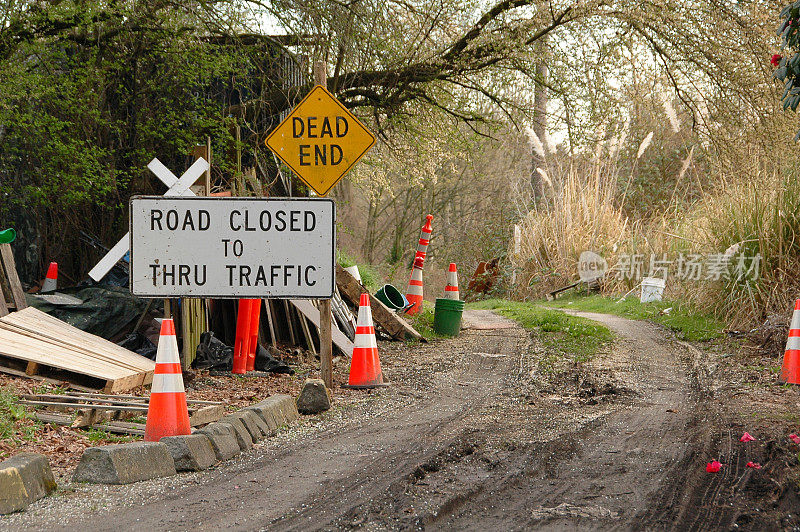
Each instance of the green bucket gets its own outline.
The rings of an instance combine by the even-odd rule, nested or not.
[[[8,228],[10,229],[0,230],[0,244],[9,243],[13,242],[16,237],[16,231],[12,228]]]
[[[456,336],[460,333],[462,315],[464,308],[465,302],[461,300],[455,300],[443,298],[436,298],[434,318],[434,330],[437,334],[449,336]]]
[[[401,292],[392,285],[386,284],[378,290],[374,296],[392,310],[398,310],[403,308],[407,305],[407,301]]]

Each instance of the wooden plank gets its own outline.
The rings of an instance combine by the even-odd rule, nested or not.
[[[301,330],[305,338],[307,347],[313,354],[316,357],[318,354],[315,343],[308,326],[308,322],[305,318],[301,316],[300,319]]]
[[[129,376],[111,380],[108,380],[103,390],[104,392],[108,393],[110,392],[125,391],[144,385],[145,375],[144,373],[138,373]]]
[[[143,436],[145,432],[145,424],[114,421],[101,424],[94,424],[91,428],[108,432],[138,436]]]
[[[312,322],[319,331],[320,328],[320,310],[314,307],[312,303],[308,300],[289,300],[298,311]],[[331,330],[333,343],[340,349],[349,356],[352,354],[353,344],[335,325]]]
[[[2,259],[6,275],[9,282],[14,304],[17,310],[21,310],[27,307],[25,296],[16,270],[14,257],[12,252],[11,245],[7,244],[0,244],[0,259]]]
[[[292,321],[293,321],[293,317],[290,309],[288,301],[284,299],[283,301],[284,305],[285,313],[291,340],[292,345],[297,345],[297,342]]]
[[[55,407],[81,409],[87,408],[99,410],[142,412],[147,412],[149,406],[140,404],[132,405],[103,405],[79,403],[70,403],[58,401],[42,401],[36,400],[20,399],[17,403],[25,405],[43,407]]]
[[[37,326],[46,329],[48,335],[56,336],[66,342],[98,350],[104,353],[114,354],[117,361],[129,364],[139,369],[149,371],[154,370],[155,362],[139,355],[103,338],[81,330],[67,323],[34,308],[30,307],[21,311],[16,312],[0,319],[0,323],[12,324],[38,334]]]
[[[405,320],[393,312],[370,293],[370,302],[374,323],[379,326],[393,338],[397,340],[416,340],[422,342],[427,341]],[[358,306],[361,293],[368,293],[367,289],[342,267],[337,264],[336,269],[336,281],[343,297],[350,301],[352,305]]]
[[[265,306],[267,319],[271,337],[271,342],[273,347],[277,349],[277,339],[274,325],[272,309],[272,305],[271,301],[267,299],[268,300],[263,300]]]
[[[332,342],[333,320],[331,312],[331,299],[326,299],[321,301],[318,313],[320,337],[320,359],[321,377],[329,391],[333,389],[332,360]],[[348,353],[352,356],[352,350]]]
[[[72,344],[44,331],[38,333],[31,329],[22,327],[15,324],[7,323],[0,321],[0,328],[31,338],[39,340],[43,340],[54,345],[71,352],[79,352],[92,357],[107,361],[111,363],[135,372],[142,372],[141,368],[118,360],[112,356],[104,355],[95,351],[83,348],[80,345]]]
[[[9,314],[9,309],[5,299],[5,295],[3,285],[0,281],[0,318]],[[2,268],[0,265],[0,276],[4,275],[3,274]]]
[[[47,407],[55,403],[62,407],[72,408],[81,407],[94,408],[98,406],[139,406],[146,407],[149,403],[149,396],[120,396],[102,394],[86,393],[77,394],[69,392],[63,395],[55,394],[22,394],[19,399],[37,403],[47,403]],[[225,413],[225,405],[221,402],[193,400],[187,400],[190,416],[198,416],[198,424],[208,423],[220,419]],[[117,399],[120,397],[125,397],[125,399]]]
[[[115,395],[87,392],[71,392],[69,391],[64,393],[66,396],[85,397],[88,399],[99,399],[122,400],[130,399],[131,400],[140,400],[146,403],[149,401],[149,396],[122,395],[114,394]],[[224,403],[219,401],[195,400],[187,399],[187,403],[191,405],[193,404],[202,405],[224,405]]]
[[[225,405],[214,405],[212,406],[206,406],[190,413],[189,419],[190,421],[190,426],[194,427],[214,422],[222,418],[225,414]]]
[[[0,365],[0,372],[18,377],[23,377],[57,386],[67,385],[74,389],[88,391],[93,390],[91,388],[60,379],[56,379],[39,375],[28,375],[23,371],[17,370],[4,365]]]
[[[0,328],[0,355],[28,362],[33,362],[78,373],[105,380],[119,378],[129,375],[132,371],[92,357],[86,354],[61,348],[45,341],[25,336]]]

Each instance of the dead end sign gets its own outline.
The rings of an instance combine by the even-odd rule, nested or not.
[[[130,203],[131,264],[130,272],[131,290],[135,296],[165,298],[176,297],[327,299],[332,297],[334,289],[335,245],[335,203],[331,199],[285,198],[218,198],[160,197],[133,197]]]
[[[318,194],[324,196],[353,166],[375,144],[375,136],[323,86],[317,85],[272,132],[265,141],[266,145],[310,187]]]

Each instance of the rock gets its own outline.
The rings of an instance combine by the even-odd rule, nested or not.
[[[253,438],[254,441],[260,441],[271,435],[271,431],[262,417],[252,410],[240,410],[230,415],[240,418],[243,422]]]
[[[219,424],[228,424],[233,428],[238,443],[242,451],[248,450],[253,447],[253,441],[252,437],[240,419],[228,417],[215,422]]]
[[[129,443],[86,448],[73,477],[74,482],[86,482],[106,484],[124,484],[174,475],[176,474],[175,464],[169,450],[165,444],[160,442],[134,442]]]
[[[316,414],[329,410],[331,405],[330,396],[324,382],[320,379],[307,379],[299,396],[297,402],[297,411],[302,414]]]
[[[216,455],[210,439],[206,434],[196,433],[196,434],[175,436],[161,438],[160,442],[166,445],[173,458],[175,465],[176,471],[197,471],[206,469],[214,465],[217,461]]]
[[[227,460],[234,457],[240,453],[241,449],[236,436],[234,428],[229,424],[221,424],[217,422],[210,424],[194,433],[205,434],[210,440],[216,456],[217,460]]]
[[[57,486],[47,458],[41,454],[31,453],[21,453],[0,463],[0,514],[6,514],[25,509],[30,504],[44,497],[55,490]]]

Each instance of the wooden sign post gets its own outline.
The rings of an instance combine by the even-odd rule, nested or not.
[[[322,379],[328,389],[333,390],[332,345],[332,322],[331,299],[325,299],[320,301],[319,311],[320,315],[320,371]],[[316,85],[327,86],[327,77],[326,66],[323,61],[316,61],[314,65],[314,76]]]
[[[317,60],[314,65],[314,75],[315,85],[309,93],[277,127],[268,136],[265,143],[298,177],[320,196],[325,196],[333,187],[375,143],[375,136],[345,107],[327,89],[326,63]],[[322,299],[320,303],[320,344],[321,376],[327,387],[332,389],[332,319],[330,299]]]

